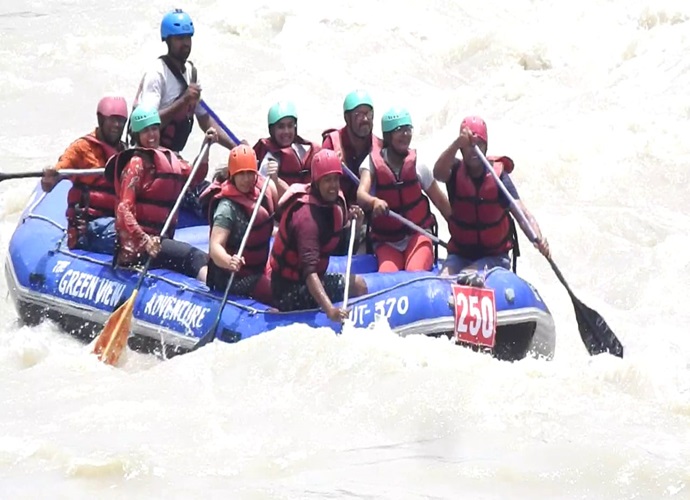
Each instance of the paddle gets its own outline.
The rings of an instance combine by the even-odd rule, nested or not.
[[[351,270],[352,258],[354,250],[354,243],[356,239],[356,222],[353,218],[350,223],[351,224],[350,233],[350,237],[346,264],[345,283],[343,303],[343,309],[347,310],[347,306],[349,295],[350,278]]]
[[[133,308],[138,292],[142,285],[153,259],[149,255],[143,268],[140,272],[138,280],[130,297],[112,313],[94,344],[93,353],[97,355],[99,360],[111,365],[115,365],[127,343],[133,314]],[[179,195],[166,220],[160,233],[161,237],[166,234],[192,181],[210,144],[205,142]]]
[[[417,232],[431,239],[435,243],[447,249],[449,246],[435,235],[397,213],[391,210],[389,210],[387,215],[395,219],[404,225]],[[359,185],[360,181],[358,177],[343,163],[342,165],[344,173],[357,185]]]
[[[211,117],[217,124],[228,136],[228,137],[234,141],[236,145],[239,145],[241,142],[232,132],[220,119],[217,115],[208,105],[202,98],[200,102],[201,107],[208,112]]]
[[[96,169],[65,169],[57,171],[57,173],[60,177],[79,176],[102,175],[105,169],[103,168],[98,168]],[[43,177],[45,172],[41,169],[36,171],[30,171],[11,173],[4,173],[0,172],[0,182],[5,180],[29,178],[36,178]]]
[[[220,322],[225,305],[236,273],[234,271],[230,276],[224,292],[220,307],[213,324],[209,330],[195,345],[190,352],[196,350],[213,341],[216,336],[216,331]],[[237,255],[241,258],[252,228],[256,218],[268,186],[271,182],[266,178],[262,187],[253,210],[246,230],[243,236]]]
[[[548,262],[559,280],[568,292],[573,304],[581,338],[590,355],[594,355],[607,352],[622,358],[624,349],[621,343],[611,330],[602,316],[594,310],[588,307],[575,296],[556,264],[551,257],[547,257]],[[533,243],[538,240],[536,233],[524,214],[498,176],[478,146],[474,144],[474,149],[486,168],[491,174],[506,197],[517,216],[521,226],[528,229],[528,237]]]

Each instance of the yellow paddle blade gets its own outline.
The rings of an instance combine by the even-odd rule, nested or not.
[[[133,313],[133,308],[138,291],[136,289],[127,301],[115,311],[111,315],[95,342],[93,350],[93,353],[97,355],[99,360],[107,364],[112,365],[117,364],[122,352],[126,346],[129,335]]]

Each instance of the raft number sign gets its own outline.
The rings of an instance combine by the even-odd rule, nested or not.
[[[493,289],[472,287],[453,284],[452,287],[455,306],[455,334],[457,342],[465,343],[493,348],[495,344],[496,326],[496,318],[495,295]]]

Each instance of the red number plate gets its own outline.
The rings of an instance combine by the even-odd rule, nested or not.
[[[452,284],[455,306],[455,329],[456,341],[481,346],[493,348],[495,344],[496,326],[497,321],[494,289],[480,288]]]

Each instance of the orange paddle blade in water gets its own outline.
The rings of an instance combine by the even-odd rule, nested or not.
[[[111,315],[95,342],[94,346],[93,353],[97,355],[100,361],[110,365],[116,365],[127,344],[128,337],[129,337],[133,312],[133,307],[137,293],[136,289],[127,301],[115,311]]]

